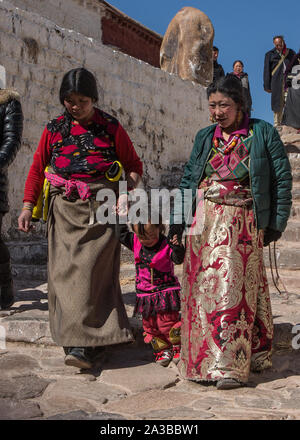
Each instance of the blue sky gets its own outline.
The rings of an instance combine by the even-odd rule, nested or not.
[[[182,7],[189,6],[197,8],[204,12],[211,20],[215,30],[214,44],[219,48],[220,52],[218,61],[222,64],[226,73],[232,71],[233,60],[240,59],[244,62],[244,71],[248,73],[254,109],[252,116],[264,119],[273,123],[273,114],[270,107],[270,95],[263,91],[263,70],[264,56],[267,51],[273,48],[273,36],[279,34],[284,35],[287,46],[297,51],[300,49],[300,0],[252,0],[247,2],[243,0],[203,0],[199,1],[165,0],[108,0],[109,3],[139,22],[163,36],[171,20]]]

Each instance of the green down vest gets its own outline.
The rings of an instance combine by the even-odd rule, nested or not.
[[[259,119],[250,119],[250,124],[253,124],[254,136],[251,144],[249,165],[250,173],[250,186],[254,203],[254,211],[257,229],[263,229],[270,228],[283,232],[290,214],[292,199],[291,193],[292,183],[291,167],[283,144],[276,129],[271,124]],[[201,130],[197,133],[190,158],[184,169],[184,173],[174,203],[174,208],[171,217],[170,224],[186,224],[186,213],[194,214],[195,208],[195,201],[198,185],[204,177],[204,171],[212,146],[212,140],[216,125],[212,125]]]

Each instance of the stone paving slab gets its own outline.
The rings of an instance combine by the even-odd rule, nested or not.
[[[7,334],[6,349],[0,349],[0,419],[67,420],[261,420],[300,420],[300,350],[293,349],[292,340],[296,336],[292,328],[300,322],[300,292],[295,288],[287,298],[277,295],[274,287],[270,286],[275,329],[273,367],[262,373],[250,373],[248,386],[236,390],[218,391],[214,385],[183,381],[179,370],[173,363],[166,369],[154,363],[151,349],[143,343],[141,321],[132,317],[135,298],[132,266],[128,263],[121,282],[125,306],[136,337],[136,343],[108,347],[105,358],[92,370],[81,371],[65,365],[63,350],[54,344],[49,333],[47,302],[47,284],[16,280],[17,301],[9,311],[0,311],[0,325],[5,327]]]
[[[132,345],[110,348],[108,358],[98,370],[80,372],[75,368],[64,366],[62,350],[58,347],[44,348],[38,345],[9,343],[5,352],[0,352],[1,371],[5,371],[5,380],[0,381],[0,418],[4,418],[9,408],[15,408],[14,418],[62,419],[66,413],[66,419],[78,414],[80,419],[103,417],[107,414],[107,419],[146,420],[171,420],[180,419],[185,420],[254,419],[300,419],[300,382],[299,375],[300,356],[296,350],[287,350],[273,356],[273,368],[262,373],[251,373],[248,386],[237,390],[219,391],[211,384],[205,385],[182,380],[176,366],[164,368],[153,363],[150,350]],[[54,366],[48,360],[54,360]],[[26,350],[26,356],[22,354]]]
[[[24,420],[33,419],[43,415],[42,411],[40,409],[39,405],[35,403],[24,401],[18,401],[11,399],[0,399],[0,420],[19,420],[26,419]]]

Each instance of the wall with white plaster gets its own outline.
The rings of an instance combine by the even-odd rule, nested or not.
[[[21,93],[24,116],[24,125],[23,146],[9,170],[10,187],[9,194],[11,209],[9,214],[5,216],[4,231],[10,238],[17,238],[16,223],[22,204],[24,183],[36,148],[43,129],[48,120],[59,114],[62,109],[59,103],[58,94],[60,84],[63,74],[70,69],[80,66],[84,66],[95,74],[103,91],[100,106],[106,111],[116,116],[128,132],[144,165],[144,182],[149,187],[156,188],[165,186],[172,187],[176,185],[182,175],[183,167],[190,154],[196,132],[201,128],[209,124],[206,91],[201,85],[186,81],[108,47],[74,29],[70,30],[62,27],[36,13],[18,8],[13,4],[0,0],[0,42],[1,64],[5,65],[7,87],[14,87]]]

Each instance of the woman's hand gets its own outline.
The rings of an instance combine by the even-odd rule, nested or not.
[[[141,180],[141,176],[135,172],[130,172],[130,173],[126,175],[126,179],[128,186],[128,188],[133,189],[135,189],[138,185]]]
[[[271,242],[276,241],[281,237],[282,233],[279,231],[267,227],[264,233],[264,241],[263,245],[266,246],[268,246]]]
[[[18,228],[19,230],[27,233],[31,230],[33,226],[31,224],[32,217],[32,213],[31,210],[27,209],[23,209],[18,219]]]

